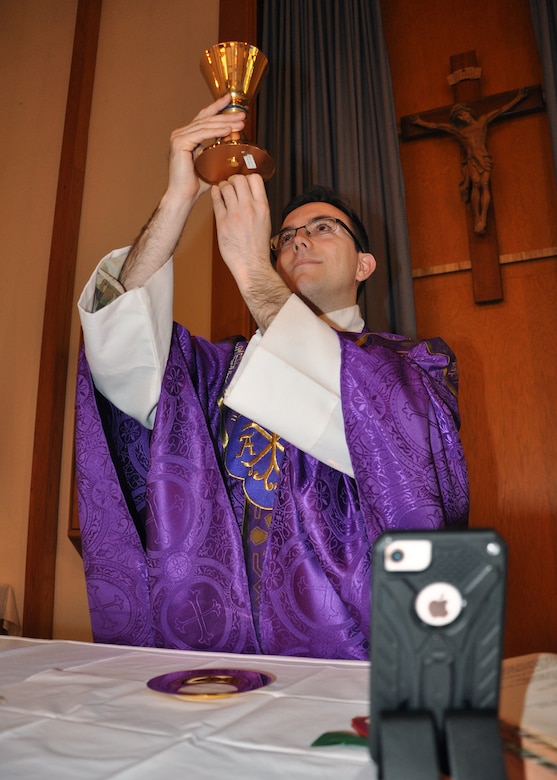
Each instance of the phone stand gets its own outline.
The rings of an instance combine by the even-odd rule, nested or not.
[[[497,714],[504,621],[506,546],[504,541],[491,529],[472,529],[463,531],[387,531],[374,543],[372,607],[370,692],[370,750],[383,780],[438,780],[440,773],[457,780],[507,780]]]
[[[380,763],[379,776],[384,780],[438,780],[440,771],[454,780],[506,780],[507,776],[504,763],[497,713],[490,710],[460,710],[446,713],[444,720],[444,732],[440,737],[436,730],[432,713],[420,711],[399,711],[383,712],[380,717],[379,732]]]

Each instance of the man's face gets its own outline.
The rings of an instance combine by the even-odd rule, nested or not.
[[[358,284],[375,271],[375,260],[371,254],[358,251],[352,237],[340,224],[334,232],[321,235],[317,233],[308,236],[304,228],[298,230],[294,239],[277,254],[277,271],[287,286],[320,313],[330,312],[355,304]],[[281,230],[287,227],[298,228],[318,217],[335,217],[351,227],[348,217],[340,210],[328,203],[316,202],[303,205],[291,212],[284,221]]]

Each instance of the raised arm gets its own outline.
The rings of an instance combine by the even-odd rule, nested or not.
[[[507,112],[524,99],[529,93],[528,88],[521,88],[514,97],[506,104],[500,108],[489,112],[486,116],[487,121],[490,122],[502,114]]]
[[[220,114],[231,98],[227,94],[204,109],[186,126],[174,131],[171,136],[168,186],[157,208],[135,242],[121,271],[120,281],[127,290],[144,285],[148,278],[166,263],[178,244],[188,217],[198,198],[210,186],[197,177],[194,166],[195,156],[202,143],[212,138],[224,136],[232,132],[241,130],[245,121],[244,113]]]
[[[208,189],[208,185],[197,177],[194,166],[195,155],[202,143],[241,128],[244,122],[243,114],[225,116],[218,113],[228,104],[229,96],[224,96],[197,114],[190,124],[174,132],[171,138],[168,186],[155,212],[130,251],[120,249],[105,258],[86,286],[78,303],[89,366],[97,389],[116,406],[134,417],[148,427],[152,427],[171,340],[173,283],[172,264],[168,262],[179,240],[190,212],[201,194]]]
[[[450,134],[455,134],[455,128],[451,125],[447,123],[435,123],[424,120],[418,115],[411,115],[410,120],[414,125],[428,129],[441,131],[446,132]]]

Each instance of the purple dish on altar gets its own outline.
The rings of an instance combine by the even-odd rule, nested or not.
[[[202,700],[231,697],[238,694],[251,692],[268,685],[274,681],[274,677],[259,671],[235,669],[198,669],[194,670],[178,671],[155,677],[147,682],[147,686],[151,689],[158,692],[175,695],[194,700]]]

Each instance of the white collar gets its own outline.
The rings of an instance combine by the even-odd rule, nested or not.
[[[361,332],[365,325],[358,304],[321,315],[320,318],[336,330],[350,332]]]

